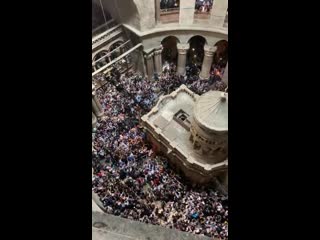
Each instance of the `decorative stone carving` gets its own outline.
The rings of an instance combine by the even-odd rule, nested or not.
[[[210,156],[207,159],[208,163],[217,163],[223,161],[227,158],[227,147],[228,125],[228,112],[227,93],[222,92],[218,91],[210,91],[199,98],[194,108],[194,112],[191,124],[190,132],[191,132],[193,143],[197,142],[202,147],[198,148],[196,147],[199,151],[199,153]]]
[[[153,59],[154,53],[149,53],[151,54],[146,54],[144,55],[146,63],[147,73],[148,79],[151,80],[153,76],[154,72],[154,61]]]
[[[212,47],[208,45],[205,45],[204,48],[204,57],[201,70],[199,77],[203,79],[208,79],[210,75],[211,65],[212,65],[214,52],[215,52],[217,48],[216,47]]]
[[[146,131],[148,140],[152,143],[154,149],[169,157],[170,162],[178,172],[180,171],[194,183],[204,184],[214,181],[215,178],[227,171],[228,160],[227,159],[227,135],[228,131],[227,122],[227,113],[223,111],[227,110],[227,99],[221,100],[225,95],[221,96],[222,92],[212,91],[201,96],[199,96],[188,89],[185,85],[181,85],[177,90],[168,95],[161,96],[155,107],[148,113],[141,118],[141,124]],[[186,127],[180,122],[190,120],[190,127]],[[217,107],[210,105],[211,102],[222,105]],[[183,111],[185,117],[178,118]],[[200,108],[204,109],[204,113],[199,113]],[[205,102],[209,103],[206,106]]]
[[[96,95],[95,86],[96,85],[92,84],[92,106],[94,114],[99,118],[103,116],[104,114],[103,108],[102,107]]]
[[[163,48],[161,44],[160,47],[155,49],[154,54],[154,60],[155,68],[155,72],[159,74],[162,72],[162,57],[161,55]]]
[[[186,68],[186,63],[187,51],[189,50],[190,46],[189,44],[182,44],[178,43],[177,45],[178,53],[178,59],[177,74],[180,75],[184,75],[186,71],[185,66]]]

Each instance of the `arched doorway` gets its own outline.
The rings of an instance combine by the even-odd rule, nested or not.
[[[206,39],[203,37],[198,35],[193,37],[187,42],[190,44],[190,47],[187,54],[187,66],[194,66],[200,69],[203,61],[204,55],[204,47],[206,43]]]
[[[214,55],[213,64],[221,68],[225,68],[228,61],[228,42],[225,40],[220,40],[214,45],[217,47],[216,51]]]
[[[163,65],[170,64],[172,63],[176,65],[178,56],[177,43],[179,43],[180,42],[178,38],[173,36],[169,36],[165,38],[164,38],[161,43],[163,47],[162,54],[162,61]]]
[[[108,54],[108,51],[104,50],[96,54],[93,60],[94,60],[96,69],[98,69],[102,67],[108,63],[109,63],[109,61],[108,57],[105,56]]]
[[[109,51],[111,54],[111,60],[112,60],[120,56],[124,51],[120,46],[123,44],[123,41],[118,41],[114,43],[110,46]]]

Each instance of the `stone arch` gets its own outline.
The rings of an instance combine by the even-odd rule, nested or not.
[[[92,57],[92,61],[95,61],[102,57],[101,54],[102,56],[104,52],[105,53],[107,54],[108,53],[107,49],[103,49],[95,53]]]
[[[109,52],[112,51],[111,48],[112,47],[115,45],[123,44],[125,42],[122,40],[118,39],[108,44],[107,48]]]
[[[205,37],[201,35],[193,35],[188,39],[187,43],[191,43],[190,42],[193,38],[198,37],[203,38],[205,40],[205,44],[208,44],[208,42],[206,38],[207,37]]]
[[[117,48],[124,43],[123,41],[119,40],[116,41],[113,42],[113,43],[109,45],[108,52],[111,52],[111,56],[110,54],[111,59],[114,59],[118,57],[119,57],[122,53],[123,55],[124,49],[120,48]],[[118,50],[115,50],[116,49]]]
[[[110,42],[105,46],[102,48],[108,50],[109,51],[111,46],[116,43],[119,42],[124,43],[124,41],[123,37],[120,37],[116,39],[115,40]]]
[[[199,68],[201,68],[204,56],[204,47],[207,43],[207,39],[204,37],[200,35],[195,35],[190,38],[189,38],[188,42],[190,46],[190,47],[187,54],[187,64],[191,66],[191,65],[195,65]]]
[[[93,55],[92,60],[94,62],[106,55],[108,54],[108,51],[105,49],[99,51]],[[100,60],[100,61],[95,63],[94,65],[96,69],[98,69],[105,65],[105,64],[109,63],[109,59],[107,57]]]
[[[177,40],[178,43],[180,43],[180,41],[179,37],[172,35],[166,35],[166,36],[162,38],[161,43],[167,39],[169,38],[173,38]]]
[[[213,64],[217,65],[223,68],[226,66],[228,59],[228,41],[223,39],[224,40],[220,40],[215,43],[214,46],[217,48],[214,55]]]
[[[177,44],[177,43],[181,43],[180,42],[179,38],[175,36],[170,35],[168,36],[167,36],[161,40],[161,44],[163,48],[161,55],[162,55],[162,62],[164,63],[166,62],[171,63],[175,63],[176,65],[178,55]]]
[[[93,53],[92,55],[92,59],[93,61],[95,57],[99,52],[104,51],[109,51],[111,45],[119,41],[125,42],[123,41],[125,41],[123,37],[124,36],[119,36],[119,37],[112,41],[108,43],[107,43],[104,45],[99,46]]]

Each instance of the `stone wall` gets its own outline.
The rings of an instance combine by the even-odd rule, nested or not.
[[[139,15],[140,19],[140,30],[142,31],[154,28],[156,24],[155,4],[155,1],[153,0],[133,0],[135,3],[138,10]]]
[[[195,5],[195,0],[182,0],[184,1],[180,1],[180,11],[179,20],[179,24],[190,25],[188,24],[193,24],[194,11]]]
[[[133,65],[133,67],[134,71],[138,72],[144,75],[145,70],[144,69],[144,59],[143,59],[141,50],[136,50],[131,53],[131,54]]]
[[[169,36],[173,36],[177,38],[178,38],[179,42],[182,43],[188,43],[189,40],[194,36],[199,35],[204,37],[205,38],[208,45],[213,46],[219,41],[222,40],[228,40],[228,35],[216,32],[215,32],[196,30],[190,28],[190,30],[180,30],[170,29],[164,28],[163,31],[158,32],[153,34],[151,34],[141,37],[141,41],[145,49],[149,49],[154,48],[160,45],[163,39],[164,39]]]
[[[142,31],[148,31],[160,26],[169,26],[172,24],[157,24],[156,16],[160,8],[155,4],[159,4],[160,1],[154,0],[101,0],[105,9],[108,9],[113,18],[120,23],[124,23],[129,25],[137,30]],[[180,2],[180,7],[179,22],[173,24],[172,28],[176,28],[178,26],[189,26],[196,25],[200,26],[205,23],[194,24],[195,0],[184,0]],[[226,15],[226,11],[228,6],[227,0],[215,0],[214,3],[215,11],[212,11],[209,22],[208,20],[205,27],[209,28],[216,27],[222,29],[223,25],[219,19],[222,18],[223,22]]]
[[[94,29],[105,23],[105,22],[102,11],[101,7],[98,0],[92,0],[92,29]]]
[[[103,4],[104,7],[109,10],[112,17],[114,19],[119,23],[124,23],[129,25],[139,30],[141,29],[140,24],[141,19],[136,5],[135,1],[131,0],[101,0]]]

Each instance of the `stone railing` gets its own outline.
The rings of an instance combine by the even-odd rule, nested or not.
[[[95,76],[97,74],[105,71],[114,64],[120,60],[134,51],[139,48],[142,47],[142,44],[140,43],[131,48],[127,51],[122,54],[116,58],[112,60],[112,61],[100,68],[94,72],[93,71],[92,76]]]
[[[107,41],[113,37],[118,35],[118,34],[122,33],[122,29],[120,24],[118,24],[105,32],[97,36],[92,39],[92,49],[94,49],[98,46]]]
[[[96,63],[97,63],[111,56],[111,54],[119,50],[120,49],[122,49],[123,52],[127,51],[132,47],[131,44],[131,40],[129,40],[125,42],[121,44],[121,45],[114,49],[110,52],[109,52],[105,55],[98,59],[92,62],[93,67]],[[113,60],[112,58],[111,60]]]
[[[178,13],[179,11],[179,7],[175,8],[170,8],[164,9],[160,9],[160,15],[162,15],[174,13]]]
[[[92,30],[92,37],[94,37],[98,35],[117,25],[117,24],[112,18],[111,20],[107,22]]]

